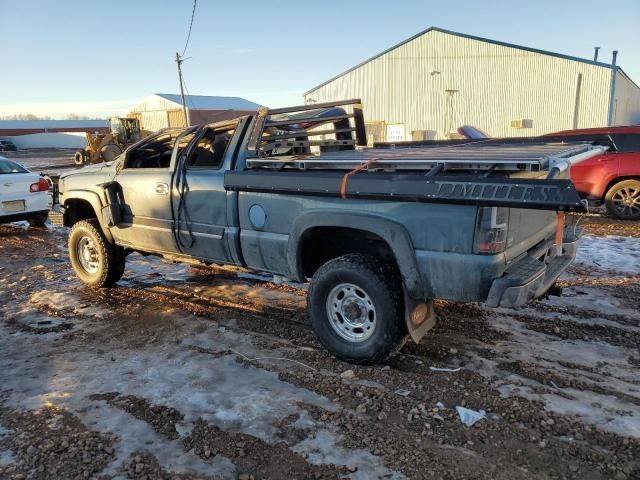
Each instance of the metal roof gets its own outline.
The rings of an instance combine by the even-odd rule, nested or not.
[[[193,109],[212,110],[257,110],[263,106],[240,97],[215,96],[195,95],[185,95],[185,101],[187,108]],[[156,93],[154,95],[176,104],[181,107],[182,103],[181,96],[178,94]]]
[[[526,51],[530,52],[564,59],[612,69],[616,69],[622,73],[631,80],[621,68],[609,64],[563,54],[514,44],[485,38],[456,32],[432,26],[368,59],[350,68],[309,90],[304,93],[304,96],[322,87],[348,73],[390,52],[403,45],[412,41],[421,36],[433,31],[473,40]]]

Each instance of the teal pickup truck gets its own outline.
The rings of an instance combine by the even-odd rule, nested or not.
[[[174,261],[231,264],[309,284],[308,303],[312,324],[320,342],[337,357],[355,363],[379,362],[400,347],[409,335],[417,342],[435,323],[432,299],[485,303],[496,306],[519,305],[544,295],[574,258],[580,230],[564,227],[564,212],[584,208],[567,175],[571,164],[601,153],[603,148],[580,142],[550,144],[540,140],[483,142],[475,144],[412,143],[367,147],[361,104],[356,100],[281,109],[266,109],[233,121],[158,132],[135,144],[110,163],[89,166],[60,177],[59,198],[66,226],[70,227],[69,259],[80,280],[92,287],[111,287],[123,276],[127,254],[134,252],[159,255]]]

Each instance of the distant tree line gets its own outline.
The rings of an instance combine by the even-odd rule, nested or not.
[[[16,114],[10,115],[0,116],[0,120],[26,120],[30,121],[37,120],[50,120],[55,119],[50,116],[40,116],[30,113],[25,114]],[[59,119],[68,120],[92,120],[96,117],[90,117],[85,115],[81,115],[73,113],[71,113],[64,116]]]

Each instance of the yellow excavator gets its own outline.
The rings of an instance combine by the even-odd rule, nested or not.
[[[110,132],[106,133],[86,133],[87,147],[84,149],[76,152],[74,156],[74,163],[77,165],[83,165],[87,163],[94,164],[111,161],[119,155],[129,146],[135,143],[148,134],[140,129],[140,124],[137,118],[114,117],[110,119]]]

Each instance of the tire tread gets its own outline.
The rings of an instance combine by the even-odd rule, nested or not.
[[[74,270],[81,281],[89,286],[96,288],[112,287],[124,274],[125,266],[125,256],[122,248],[112,244],[107,240],[97,219],[90,219],[88,220],[82,220],[74,224],[69,235],[69,256]],[[84,273],[81,266],[77,262],[75,255],[75,251],[72,243],[75,233],[82,229],[88,230],[90,234],[94,237],[94,241],[102,256],[105,260],[98,272],[98,276],[94,278],[90,278],[88,274]]]
[[[315,332],[319,340],[332,354],[344,361],[355,364],[373,364],[381,362],[400,349],[404,344],[408,335],[404,321],[404,306],[403,289],[397,287],[403,283],[401,277],[396,268],[369,255],[361,254],[348,254],[336,258],[326,263],[319,268],[314,275],[308,293],[308,308],[311,314]],[[369,278],[375,288],[385,289],[391,300],[391,309],[395,314],[395,318],[385,324],[386,328],[381,345],[376,348],[366,358],[353,352],[338,351],[318,333],[316,322],[327,321],[325,313],[321,319],[313,303],[316,292],[321,286],[320,284],[326,276],[337,271],[358,272]]]

